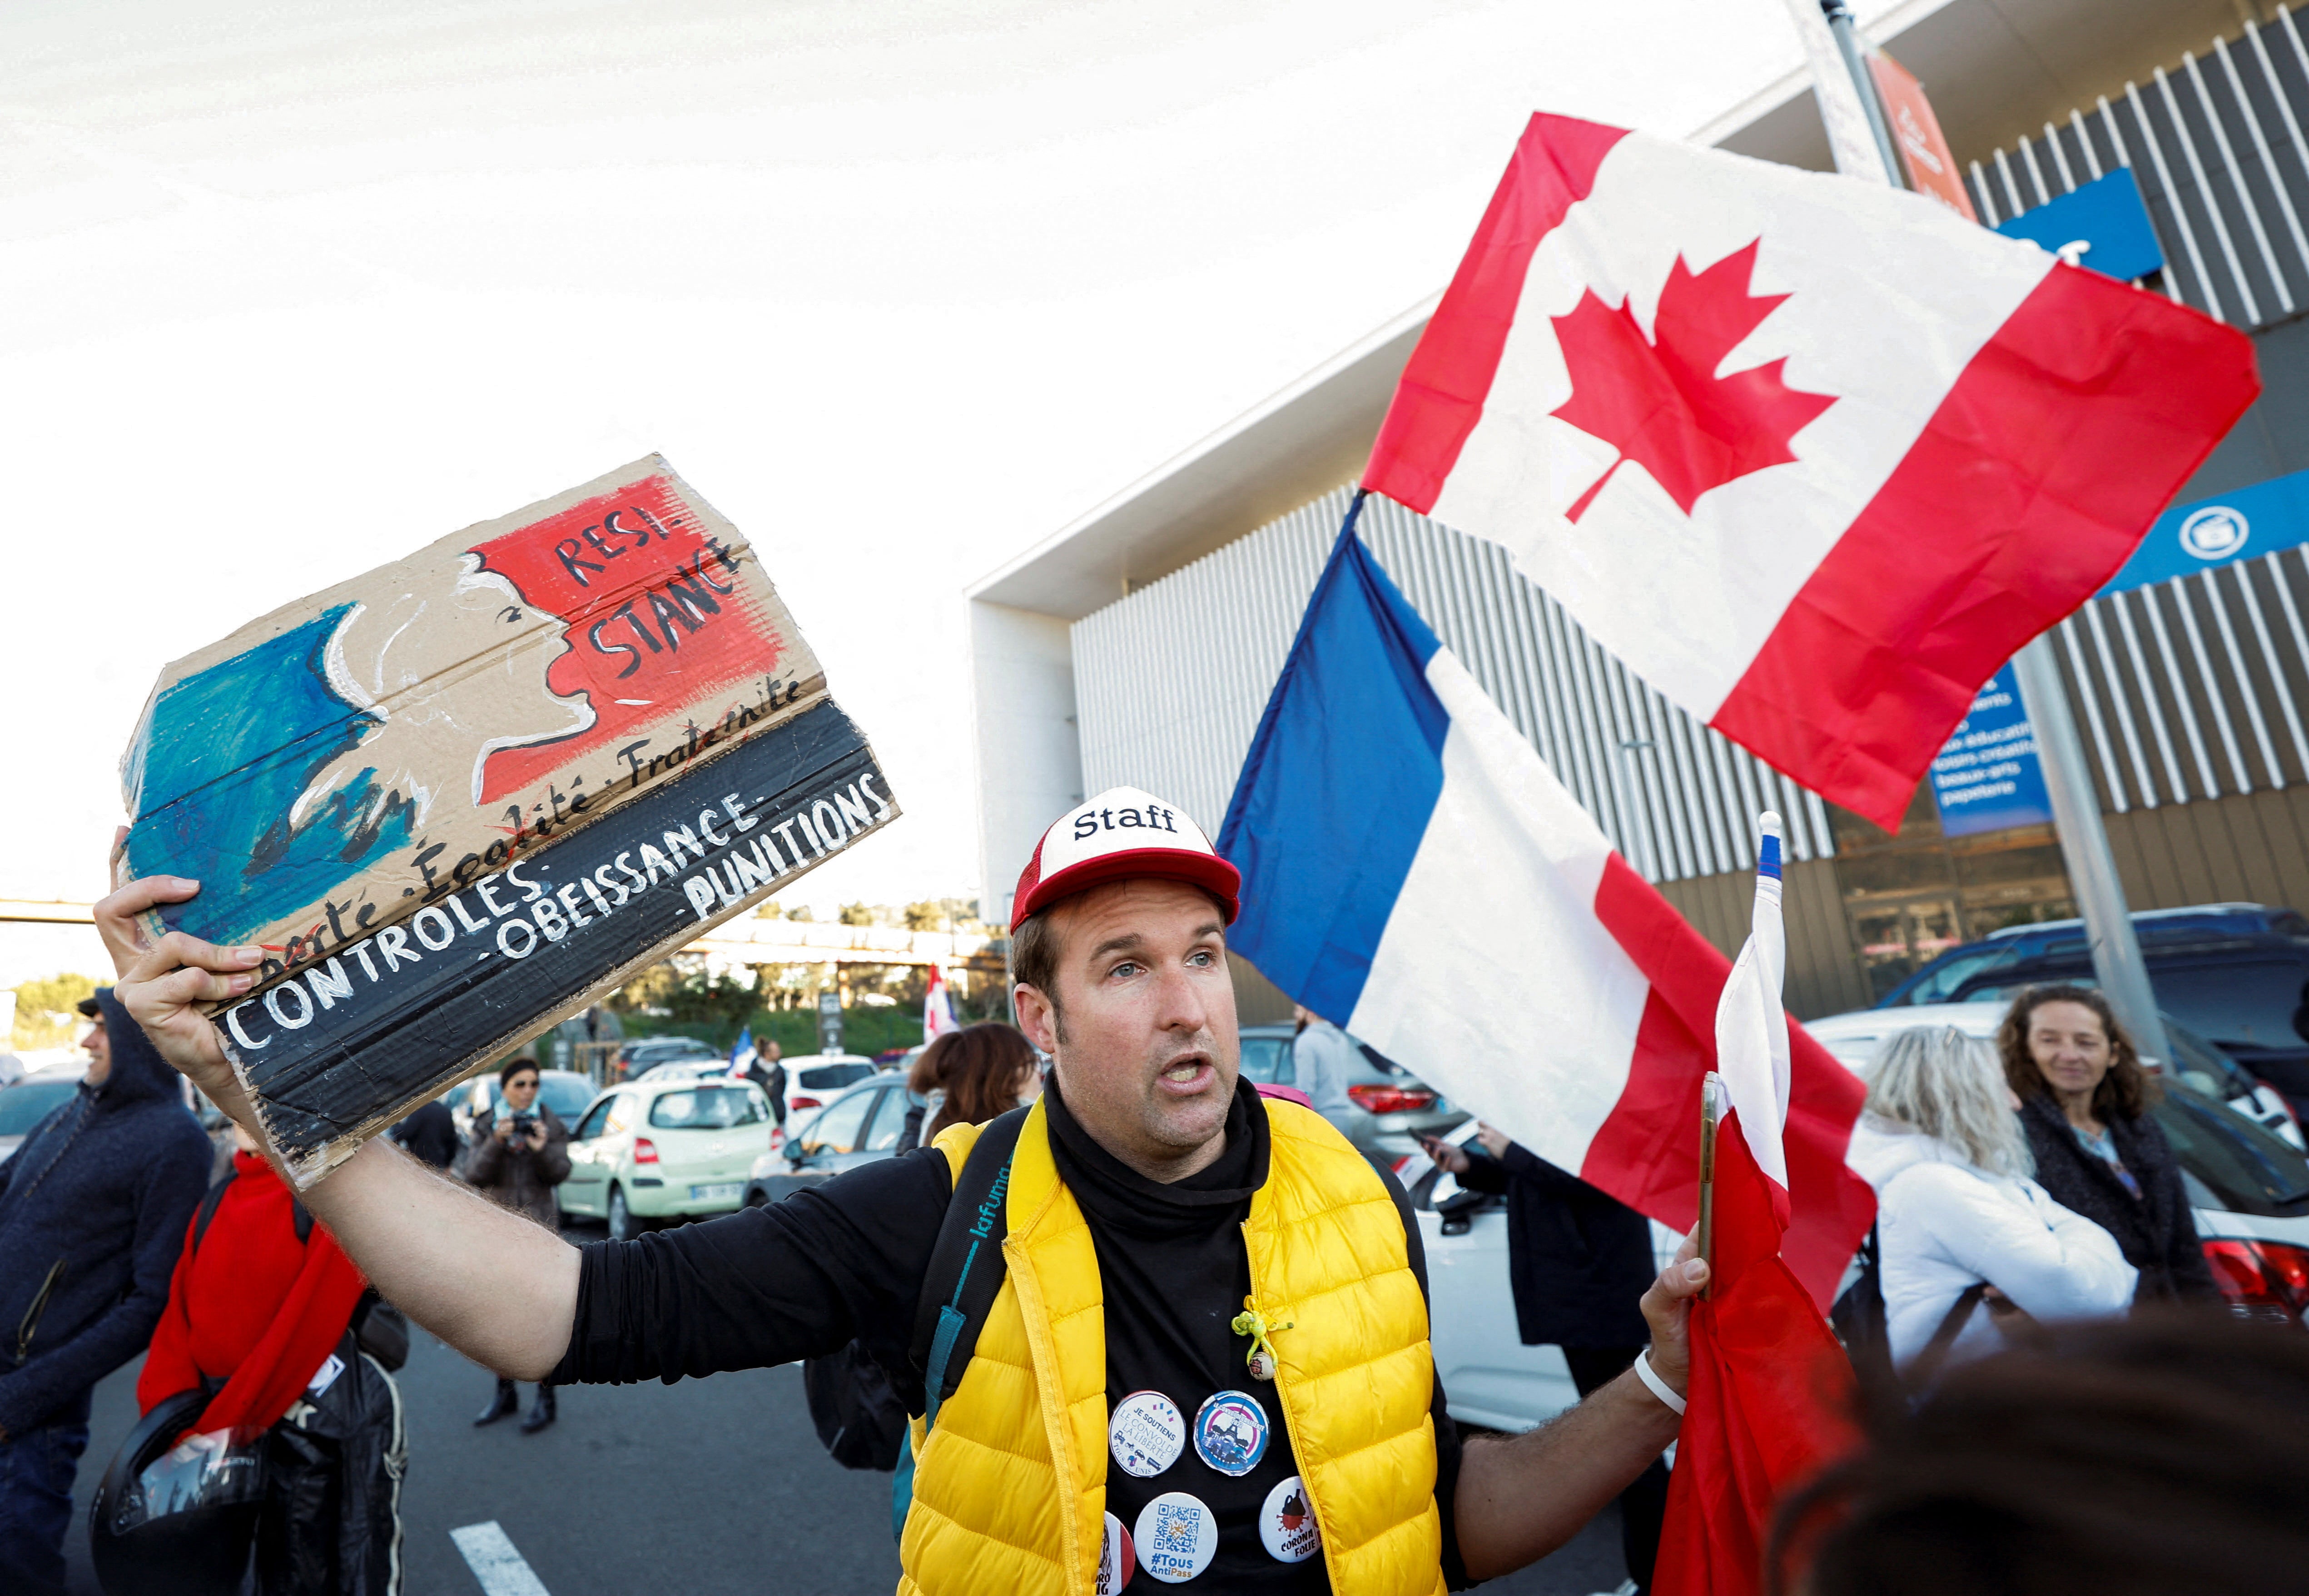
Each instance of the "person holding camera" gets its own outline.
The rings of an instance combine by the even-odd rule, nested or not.
[[[570,1173],[566,1128],[538,1097],[540,1072],[536,1062],[524,1056],[510,1060],[499,1073],[499,1103],[474,1121],[464,1173],[466,1182],[502,1206],[523,1214],[552,1231],[558,1229],[558,1210],[554,1190]],[[478,1427],[490,1424],[518,1410],[518,1395],[515,1381],[500,1376],[492,1400],[474,1421]],[[521,1426],[523,1434],[533,1434],[556,1421],[556,1397],[550,1381],[539,1383],[536,1403]]]

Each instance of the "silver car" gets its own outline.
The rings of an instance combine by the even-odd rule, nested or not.
[[[743,1206],[758,1207],[779,1200],[804,1185],[818,1184],[857,1166],[895,1155],[909,1106],[904,1076],[894,1072],[874,1076],[847,1089],[811,1115],[798,1117],[783,1145],[754,1161],[742,1199]]]
[[[1342,1130],[1356,1147],[1398,1165],[1419,1152],[1418,1135],[1440,1136],[1466,1121],[1468,1115],[1398,1065],[1357,1042],[1355,1064],[1346,1087],[1349,1106]],[[1254,1083],[1301,1087],[1293,1057],[1294,1028],[1289,1025],[1261,1025],[1241,1028],[1241,1075]]]

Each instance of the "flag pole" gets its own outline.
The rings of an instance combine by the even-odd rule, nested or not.
[[[1701,1290],[1703,1296],[1712,1295],[1714,1192],[1717,1136],[1727,1093],[1722,1075],[1711,1071],[1704,1074],[1701,1103],[1699,1212],[1695,1229],[1698,1259],[1711,1265],[1711,1283]]]
[[[2168,1039],[2123,889],[2073,713],[2047,635],[2039,635],[2013,655],[2016,681],[2037,747],[2065,869],[2090,950],[2097,983],[2140,1053],[2162,1067],[2171,1062]],[[1845,0],[1818,0],[1886,161],[1887,182],[1904,187],[1881,98],[1864,62],[1863,47]]]

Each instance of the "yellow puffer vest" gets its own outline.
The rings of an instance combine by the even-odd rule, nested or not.
[[[1278,1366],[1274,1386],[1320,1534],[1333,1590],[1355,1596],[1438,1596],[1443,1592],[1428,1315],[1393,1201],[1370,1163],[1323,1117],[1288,1101],[1267,1101],[1271,1166],[1243,1226],[1255,1303],[1268,1323]],[[913,1493],[901,1542],[903,1596],[1093,1596],[1105,1509],[1107,1403],[1103,1291],[1089,1227],[1053,1165],[1043,1107],[1036,1105],[1018,1137],[1007,1200],[1006,1279],[983,1323],[968,1369],[931,1432],[912,1421]],[[978,1128],[957,1124],[935,1141],[958,1176]]]

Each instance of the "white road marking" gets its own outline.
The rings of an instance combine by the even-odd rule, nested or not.
[[[452,1530],[452,1539],[488,1596],[549,1596],[548,1592],[496,1520]]]

